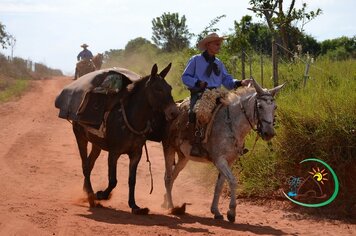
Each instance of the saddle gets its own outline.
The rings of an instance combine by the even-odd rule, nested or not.
[[[177,132],[171,132],[178,134],[179,140],[194,140],[195,135],[200,135],[202,139],[202,143],[207,143],[207,141],[211,132],[213,122],[216,114],[220,109],[223,105],[223,103],[214,103],[214,107],[210,106],[211,110],[204,110],[204,114],[197,113],[197,121],[193,131],[189,125],[189,107],[190,101],[189,97],[179,104],[178,105],[180,111],[180,115],[174,120],[174,124],[171,129],[176,129]],[[200,117],[204,117],[203,120],[199,120]]]
[[[140,76],[126,69],[120,68],[110,68],[108,69],[98,70],[87,74],[69,84],[60,92],[55,101],[55,107],[59,109],[59,117],[65,119],[74,121],[97,127],[99,127],[103,121],[104,113],[110,110],[118,103],[120,99],[125,93],[127,85],[132,83],[140,79]]]

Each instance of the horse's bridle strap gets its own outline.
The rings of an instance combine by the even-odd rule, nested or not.
[[[243,106],[242,102],[240,102],[240,107],[245,116],[245,117],[247,120],[251,128],[256,132],[257,132],[259,131],[255,128],[253,126],[250,120],[247,115],[246,111]]]

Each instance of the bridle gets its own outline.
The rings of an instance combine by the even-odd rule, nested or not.
[[[274,101],[273,97],[272,95],[268,93],[265,93],[261,95],[256,94],[256,98],[254,104],[253,118],[254,120],[256,116],[257,122],[256,129],[252,124],[242,103],[241,101],[240,103],[240,107],[246,118],[252,130],[254,130],[260,137],[262,134],[262,124],[263,122],[269,124],[269,125],[273,124],[274,126],[274,118],[272,122],[270,121],[265,120],[265,119],[260,117],[259,108],[258,110],[259,102],[259,101],[263,100],[264,101]],[[252,98],[252,97],[253,96],[249,97]],[[270,98],[272,99],[267,99]]]

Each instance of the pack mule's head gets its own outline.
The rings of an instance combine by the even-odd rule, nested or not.
[[[153,65],[150,76],[145,85],[147,90],[147,95],[148,101],[153,110],[157,112],[163,112],[167,120],[174,119],[178,114],[178,109],[171,94],[172,88],[167,82],[164,78],[165,78],[169,71],[171,67],[171,63],[158,74],[158,68],[156,64]]]

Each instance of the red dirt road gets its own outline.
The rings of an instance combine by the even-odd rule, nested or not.
[[[128,205],[128,158],[122,155],[118,162],[118,183],[110,200],[102,202],[103,207],[90,209],[82,191],[83,176],[81,170],[81,163],[71,126],[66,120],[57,118],[58,111],[54,106],[55,97],[65,85],[72,81],[68,78],[56,78],[49,80],[33,81],[31,90],[17,100],[0,105],[0,235],[142,235],[225,235],[356,235],[356,226],[333,220],[313,220],[294,213],[243,203],[238,203],[236,222],[220,221],[213,220],[209,210],[213,192],[204,188],[198,181],[190,175],[186,168],[178,178],[174,190],[175,204],[192,203],[187,208],[187,214],[180,217],[173,216],[160,207],[163,200],[164,186],[163,182],[164,166],[162,151],[159,143],[149,143],[148,147],[151,161],[154,180],[154,192],[150,195],[150,178],[147,164],[144,156],[139,166],[136,191],[136,201],[142,207],[150,208],[150,214],[146,216],[131,215]],[[92,174],[92,180],[94,191],[101,190],[107,185],[107,153],[103,152],[97,161]],[[223,198],[220,204],[222,213],[226,214],[228,200]]]

